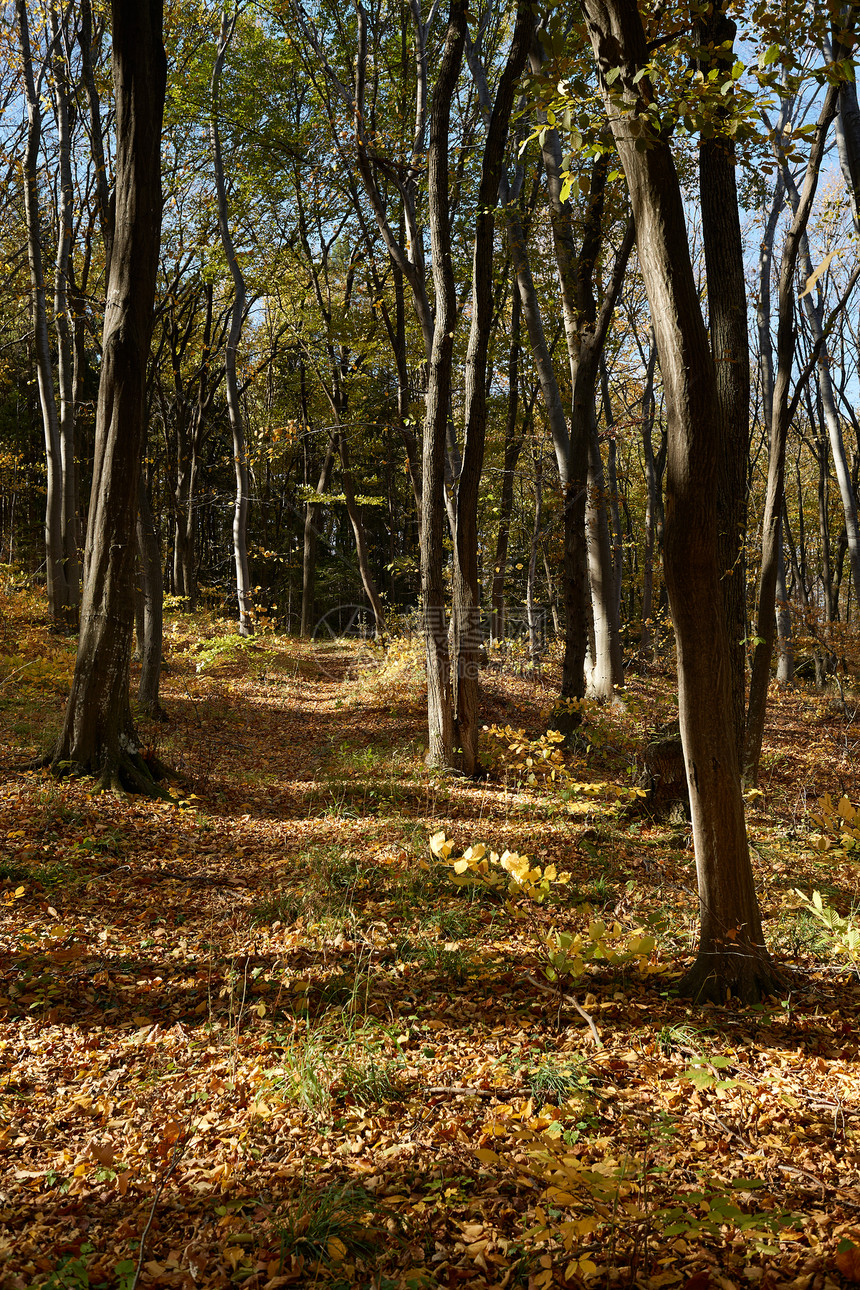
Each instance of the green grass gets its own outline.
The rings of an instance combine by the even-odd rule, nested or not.
[[[280,1240],[280,1271],[292,1255],[300,1255],[309,1261],[338,1263],[349,1254],[370,1254],[378,1241],[368,1222],[377,1207],[374,1198],[361,1187],[352,1183],[333,1183],[321,1191],[303,1189],[287,1211],[273,1220],[274,1229]]]

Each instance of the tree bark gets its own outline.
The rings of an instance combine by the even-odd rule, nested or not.
[[[57,383],[60,401],[58,422],[62,480],[62,525],[64,569],[68,592],[67,614],[70,626],[77,627],[80,604],[80,572],[78,552],[78,481],[75,459],[76,412],[74,382],[75,365],[70,293],[70,276],[74,214],[71,119],[73,97],[68,65],[62,43],[65,32],[61,27],[57,8],[51,6],[49,19],[53,54],[53,81],[52,90],[57,131],[58,190],[57,211],[57,245],[54,279],[54,311],[57,340]]]
[[[666,578],[677,642],[680,726],[688,782],[699,889],[700,941],[697,960],[681,987],[696,998],[725,999],[727,992],[748,1002],[772,990],[776,975],[765,949],[749,854],[731,709],[728,637],[721,599],[716,504],[719,469],[719,428],[716,380],[692,269],[679,182],[667,141],[652,131],[646,111],[655,97],[646,71],[649,57],[640,15],[634,0],[583,0],[588,29],[600,71],[602,94],[630,191],[640,263],[652,313],[666,398],[669,437],[665,542]]]
[[[449,767],[453,764],[454,726],[444,582],[445,459],[448,417],[452,382],[453,340],[457,311],[456,287],[453,273],[449,191],[449,146],[450,110],[463,56],[466,33],[465,0],[451,0],[448,26],[436,85],[433,93],[428,156],[428,199],[436,305],[428,375],[422,460],[421,578],[428,685],[428,765]]]
[[[318,534],[316,519],[320,502],[307,500],[305,506],[303,552],[303,577],[300,628],[300,636],[306,638],[313,635],[315,608],[315,587]],[[316,489],[317,495],[322,495],[327,489],[334,461],[334,444],[330,439]]]
[[[219,113],[220,84],[225,58],[236,24],[238,9],[231,17],[223,14],[211,85],[211,131],[218,210],[218,221],[222,245],[233,283],[234,295],[229,332],[225,352],[227,405],[232,437],[235,481],[235,496],[232,535],[238,606],[240,636],[254,635],[253,599],[250,579],[247,544],[247,520],[250,492],[246,442],[237,377],[237,353],[246,311],[247,297],[245,281],[229,228],[229,215],[218,119]]]
[[[136,538],[141,581],[142,613],[138,640],[141,668],[138,696],[141,709],[149,716],[158,719],[166,719],[159,696],[162,656],[163,622],[163,581],[161,553],[145,479],[141,471],[138,495],[139,499],[136,526]]]
[[[480,585],[478,573],[478,493],[483,464],[487,416],[487,358],[493,311],[493,262],[495,212],[516,85],[526,62],[534,26],[534,15],[527,0],[519,0],[515,28],[489,120],[478,192],[472,278],[472,317],[466,360],[464,447],[457,491],[453,599],[454,653],[454,695],[456,707],[456,733],[462,752],[462,769],[471,776],[478,770],[479,706],[479,670],[482,647]]]
[[[87,557],[79,644],[72,688],[52,765],[57,773],[78,770],[98,775],[103,786],[156,792],[157,785],[141,756],[129,705],[129,673],[134,614],[135,527],[145,423],[145,382],[152,328],[161,221],[160,141],[166,82],[161,0],[112,0],[113,71],[116,112],[116,224],[104,328],[93,479],[87,536]]]
[[[34,75],[26,0],[16,0],[15,6],[28,118],[27,138],[23,162],[24,200],[30,273],[31,301],[38,387],[44,434],[47,478],[46,483],[45,538],[47,587],[49,611],[54,628],[64,631],[74,629],[76,618],[64,547],[64,500],[63,455],[54,389],[40,233],[40,209],[37,171],[42,131],[40,89],[44,66],[37,82]]]
[[[376,584],[371,571],[364,525],[360,509],[356,502],[354,484],[350,467],[347,445],[341,428],[336,430],[338,454],[341,464],[341,479],[347,511],[354,534],[358,564],[363,587],[374,614],[376,636],[381,639],[385,631],[385,611]]]
[[[811,146],[803,187],[784,246],[781,260],[778,299],[777,364],[769,438],[768,479],[762,533],[762,560],[759,580],[754,652],[752,660],[743,765],[744,777],[749,784],[757,784],[775,633],[775,599],[778,571],[784,484],[785,451],[790,415],[790,383],[795,350],[794,311],[795,302],[794,275],[802,236],[808,222],[817,185],[827,132],[836,110],[838,87],[830,86],[827,91]]]
[[[499,517],[491,583],[491,640],[501,640],[505,631],[505,598],[504,594],[513,496],[514,476],[524,440],[524,426],[519,425],[519,368],[521,351],[520,338],[521,301],[519,293],[515,292],[512,299],[511,318],[511,334],[508,361],[508,395],[502,478],[499,500]]]
[[[729,634],[732,709],[738,757],[743,753],[746,712],[746,575],[744,548],[747,519],[747,472],[749,456],[750,376],[744,260],[736,177],[735,139],[721,127],[731,117],[731,100],[716,113],[712,135],[702,138],[699,151],[699,172],[703,238],[707,281],[710,342],[715,365],[720,417],[720,448],[718,530],[722,597]],[[716,0],[699,26],[699,63],[705,77],[716,67],[722,80],[730,82],[736,26],[724,13],[726,0]]]

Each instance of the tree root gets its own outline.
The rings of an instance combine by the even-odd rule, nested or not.
[[[169,793],[158,780],[168,776],[170,770],[158,761],[152,767],[137,753],[122,751],[106,759],[98,769],[78,761],[56,757],[44,759],[41,764],[49,766],[55,778],[76,777],[92,777],[98,779],[97,789],[101,792],[110,791],[120,796],[130,793],[163,800],[172,800]]]
[[[158,699],[151,701],[140,700],[138,704],[140,712],[150,720],[161,723],[168,723],[170,719],[167,712],[161,705]]]
[[[788,981],[763,949],[739,946],[738,949],[710,951],[700,949],[697,959],[680,980],[677,988],[679,994],[699,1004],[710,1003],[722,1005],[731,1000],[747,1005],[760,1003],[768,997],[784,993]]]

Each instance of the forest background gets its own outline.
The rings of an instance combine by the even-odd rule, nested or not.
[[[857,955],[855,718],[858,446],[855,282],[860,121],[853,79],[854,10],[707,8],[640,16],[633,5],[586,3],[581,14],[464,10],[167,7],[160,247],[141,375],[143,454],[107,445],[105,299],[119,299],[134,201],[158,193],[120,159],[111,76],[143,66],[144,51],[117,54],[117,17],[85,2],[41,9],[18,0],[3,17],[4,274],[0,398],[6,849],[7,1148],[16,1162],[3,1213],[10,1284],[462,1284],[809,1284],[860,1276],[850,1155]],[[83,698],[86,667],[126,694],[136,618],[135,707]],[[69,770],[155,794],[134,807],[98,797]],[[100,616],[117,663],[96,668],[85,643]],[[105,615],[115,548],[138,559]],[[498,1018],[476,1039],[470,1016],[504,987]],[[110,501],[114,462],[135,505]],[[72,1110],[46,1111],[51,1087],[67,1089]],[[73,695],[61,717],[82,613]]]

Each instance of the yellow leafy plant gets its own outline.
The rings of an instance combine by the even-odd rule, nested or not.
[[[846,852],[860,850],[860,811],[843,795],[835,805],[830,794],[825,794],[818,802],[818,811],[810,813],[810,818],[822,832],[812,835],[811,841],[819,852],[825,852],[833,848],[839,848]]]
[[[625,965],[635,961],[642,967],[646,965],[656,946],[656,939],[640,928],[632,930],[625,929],[616,921],[608,926],[603,920],[597,919],[590,922],[585,932],[579,933],[552,931],[546,939],[546,959],[545,974],[552,983],[565,979],[579,980],[591,963],[603,961],[612,966]]]
[[[510,726],[492,725],[484,728],[485,733],[501,747],[500,756],[504,769],[521,783],[531,786],[549,784],[564,786],[570,781],[570,774],[560,747],[564,742],[564,736],[557,730],[551,728],[535,739],[530,739],[524,730]]]
[[[459,852],[454,842],[448,839],[442,830],[430,837],[430,852],[450,867],[452,881],[459,886],[482,886],[489,890],[512,897],[523,896],[539,904],[545,900],[554,885],[566,885],[570,879],[570,873],[560,872],[552,863],[544,868],[532,864],[528,856],[506,850],[500,854],[483,843],[472,844],[463,852]]]
[[[798,908],[803,908],[820,922],[830,934],[832,944],[837,953],[849,961],[855,972],[860,972],[860,930],[852,917],[843,917],[832,907],[824,904],[821,894],[818,890],[813,891],[810,898],[801,891],[795,888],[794,893]]]

